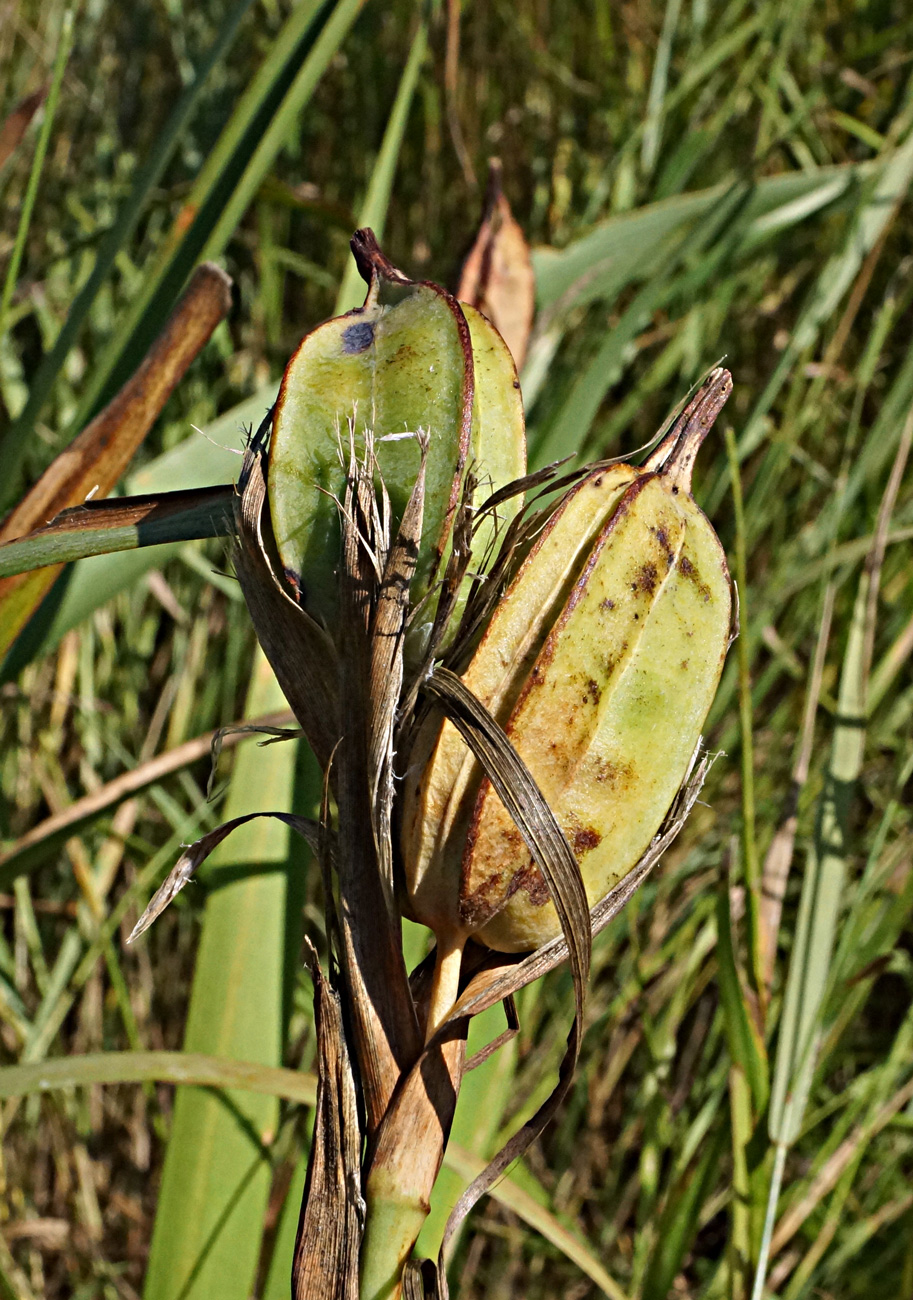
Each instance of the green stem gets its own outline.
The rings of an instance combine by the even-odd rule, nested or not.
[[[5,333],[7,314],[17,280],[38,188],[52,128],[63,77],[73,38],[73,10],[67,10],[64,14],[48,97],[45,105],[43,121],[20,215],[14,247],[8,265],[0,303],[0,338]]]
[[[746,529],[737,444],[733,431],[727,427],[725,435],[731,477],[735,520],[735,573],[739,599],[739,613],[741,632],[737,644],[739,679],[739,706],[741,737],[742,815],[742,854],[746,896],[749,961],[749,977],[753,990],[761,1000],[765,991],[760,948],[760,868],[757,845],[754,783],[750,640],[748,634]]]

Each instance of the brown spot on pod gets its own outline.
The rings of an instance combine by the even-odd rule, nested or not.
[[[659,575],[655,564],[649,562],[642,565],[632,586],[633,591],[640,591],[650,595],[655,592]]]
[[[578,830],[574,834],[572,846],[576,856],[580,857],[598,846],[602,838],[601,834],[591,827],[586,827]]]
[[[680,560],[679,566],[679,570],[683,577],[694,584],[700,593],[705,602],[711,599],[710,587],[702,580],[697,569],[687,555],[683,555]]]

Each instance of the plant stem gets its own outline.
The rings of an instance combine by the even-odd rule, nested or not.
[[[463,952],[466,940],[466,934],[438,935],[435,967],[430,998],[425,1039],[426,1044],[441,1026],[457,1000]]]

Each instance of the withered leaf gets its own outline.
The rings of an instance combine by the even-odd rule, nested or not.
[[[457,297],[477,308],[492,321],[508,345],[518,369],[522,367],[526,355],[535,309],[535,281],[529,248],[522,230],[516,221],[501,188],[502,167],[499,160],[493,158],[489,165],[489,178],[484,215],[473,246],[463,266]]]
[[[227,821],[206,834],[187,847],[155,894],[137,922],[127,940],[128,945],[147,930],[181,891],[208,856],[232,831],[255,818],[270,817],[277,819],[301,835],[316,852],[319,845],[319,826],[313,820],[296,815],[279,811],[246,814]]]
[[[362,1137],[358,1122],[356,1093],[344,1032],[339,998],[326,979],[312,950],[309,965],[314,982],[315,1025],[318,1054],[317,1068],[318,1082],[313,1136],[292,1267],[292,1300],[358,1300],[359,1254],[362,1232],[363,1205],[360,1194],[360,1157]]]

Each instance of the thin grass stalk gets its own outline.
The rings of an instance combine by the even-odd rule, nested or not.
[[[73,40],[74,18],[73,10],[67,9],[63,14],[49,89],[44,106],[44,115],[21,209],[14,244],[7,267],[0,299],[0,338],[5,334],[7,315],[17,280],[28,234],[45,158],[51,134],[63,79]],[[15,470],[15,464],[7,469]]]
[[[795,943],[786,990],[772,1090],[769,1129],[776,1151],[762,1245],[755,1280],[754,1297],[761,1297],[767,1270],[773,1227],[787,1151],[797,1138],[810,1092],[823,1023],[824,1002],[846,874],[849,845],[848,822],[852,798],[861,768],[866,731],[866,691],[871,664],[878,584],[888,526],[913,437],[913,416],[909,416],[902,431],[892,470],[883,494],[873,546],[859,584],[841,673],[837,721],[815,835],[803,885]]]
[[[341,45],[366,0],[338,0],[285,96],[269,123],[203,246],[202,257],[209,258],[219,257],[232,236],[281,149],[289,137],[295,122],[306,105],[324,72]]]
[[[239,172],[246,168],[261,135],[254,136],[254,128],[271,104],[273,115],[280,109],[274,102],[284,80],[301,60],[306,64],[312,54],[302,47],[323,7],[319,0],[298,0],[206,159],[163,244],[145,272],[140,290],[133,298],[119,328],[93,368],[92,377],[82,395],[74,423],[79,424],[89,417],[160,321],[165,316],[222,213],[223,208],[238,182]]]
[[[358,226],[373,228],[378,240],[382,240],[399,156],[418,80],[427,53],[428,22],[422,16],[415,34],[385,129],[380,149],[370,175],[367,191],[359,211]],[[340,315],[358,305],[363,297],[363,284],[356,263],[349,259],[339,287],[333,314]]]
[[[735,575],[739,598],[740,634],[737,641],[739,691],[739,712],[741,735],[742,863],[746,896],[746,919],[748,942],[748,970],[751,989],[758,1001],[757,1016],[763,1024],[766,986],[764,981],[760,934],[761,891],[761,874],[757,846],[755,798],[752,692],[749,634],[750,622],[747,601],[748,585],[745,517],[736,439],[730,426],[724,430],[730,470],[735,521]]]

